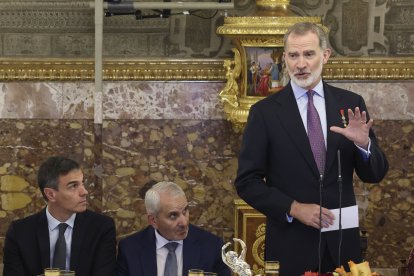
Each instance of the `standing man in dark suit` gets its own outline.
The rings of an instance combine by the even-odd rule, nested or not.
[[[77,276],[114,276],[116,261],[116,237],[114,221],[109,217],[86,210],[88,193],[84,185],[83,173],[78,163],[65,157],[51,157],[41,165],[38,174],[38,181],[39,187],[48,206],[40,212],[19,220],[12,222],[7,232],[4,247],[4,276],[30,276],[42,274],[45,268],[52,267],[57,267],[63,270],[74,270]],[[63,225],[63,229],[59,231],[59,225]],[[55,250],[58,246],[61,250]]]
[[[265,251],[265,260],[280,260],[280,276],[298,276],[309,270],[327,272],[350,260],[357,262],[361,261],[359,231],[358,227],[320,233],[320,229],[332,225],[335,217],[331,210],[340,207],[338,177],[339,171],[338,150],[340,154],[342,177],[341,207],[355,206],[356,202],[353,187],[353,177],[354,171],[362,181],[372,183],[381,182],[388,169],[388,164],[372,130],[373,120],[369,118],[363,98],[355,93],[331,86],[321,80],[322,66],[328,61],[331,51],[327,46],[327,38],[322,28],[312,23],[297,23],[287,32],[284,39],[284,58],[291,81],[283,90],[264,99],[252,106],[244,133],[243,141],[239,158],[239,166],[235,186],[240,197],[267,217]],[[313,151],[314,144],[310,142],[308,118],[316,118],[307,113],[313,108],[308,108],[308,95],[313,95],[313,103],[319,116],[318,122],[322,151]]]
[[[150,226],[120,241],[118,249],[117,270],[117,276],[164,276],[168,275],[179,276],[187,276],[189,269],[200,269],[204,271],[215,272],[222,276],[230,276],[230,269],[222,262],[221,251],[223,243],[222,239],[189,223],[189,212],[187,199],[181,187],[172,182],[159,182],[148,190],[145,196],[145,204],[147,211],[148,222]],[[171,266],[167,264],[170,254],[167,248],[172,243],[175,249],[170,253],[173,257],[174,272],[167,272]]]

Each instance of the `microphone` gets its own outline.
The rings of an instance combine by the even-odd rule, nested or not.
[[[318,275],[321,275],[321,269],[322,257],[321,253],[322,247],[322,196],[323,180],[323,176],[324,175],[320,174],[319,183],[319,212],[320,210],[319,219],[319,236],[318,255]]]
[[[337,152],[338,164],[338,178],[339,198],[339,237],[338,256],[338,266],[336,267],[340,267],[341,265],[341,256],[342,236],[343,233],[342,228],[341,216],[342,210],[342,184],[341,165],[341,160],[340,151],[338,148]]]

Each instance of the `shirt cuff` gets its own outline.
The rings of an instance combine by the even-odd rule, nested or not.
[[[293,221],[293,217],[287,214],[286,215],[286,219],[288,223],[292,223]]]
[[[355,144],[355,145],[359,150],[362,156],[365,161],[369,161],[368,160],[371,154],[370,148],[371,146],[371,140],[369,137],[369,140],[368,149],[366,150],[363,148]]]

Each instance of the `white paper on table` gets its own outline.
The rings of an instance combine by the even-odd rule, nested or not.
[[[342,229],[355,228],[359,226],[359,220],[358,205],[354,205],[349,207],[341,208],[341,220],[342,224],[341,227]],[[339,209],[331,209],[333,210],[329,210],[334,214],[335,218],[333,225],[328,226],[330,227],[320,229],[322,232],[339,230]]]

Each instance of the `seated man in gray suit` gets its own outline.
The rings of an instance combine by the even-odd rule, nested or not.
[[[122,276],[126,275],[153,276],[187,276],[189,269],[200,269],[205,271],[214,272],[221,276],[230,276],[230,270],[223,262],[221,256],[222,239],[189,223],[189,212],[187,199],[181,187],[172,182],[159,182],[146,192],[145,199],[145,204],[147,211],[147,216],[150,226],[120,241],[118,249],[117,269],[117,275]]]
[[[7,232],[4,247],[4,276],[29,276],[42,274],[45,268],[52,267],[75,271],[76,276],[114,276],[116,261],[116,237],[114,221],[109,217],[86,210],[88,193],[84,185],[83,173],[78,163],[65,157],[51,157],[41,165],[38,174],[38,181],[39,187],[47,204],[46,208],[37,213],[11,223]]]

